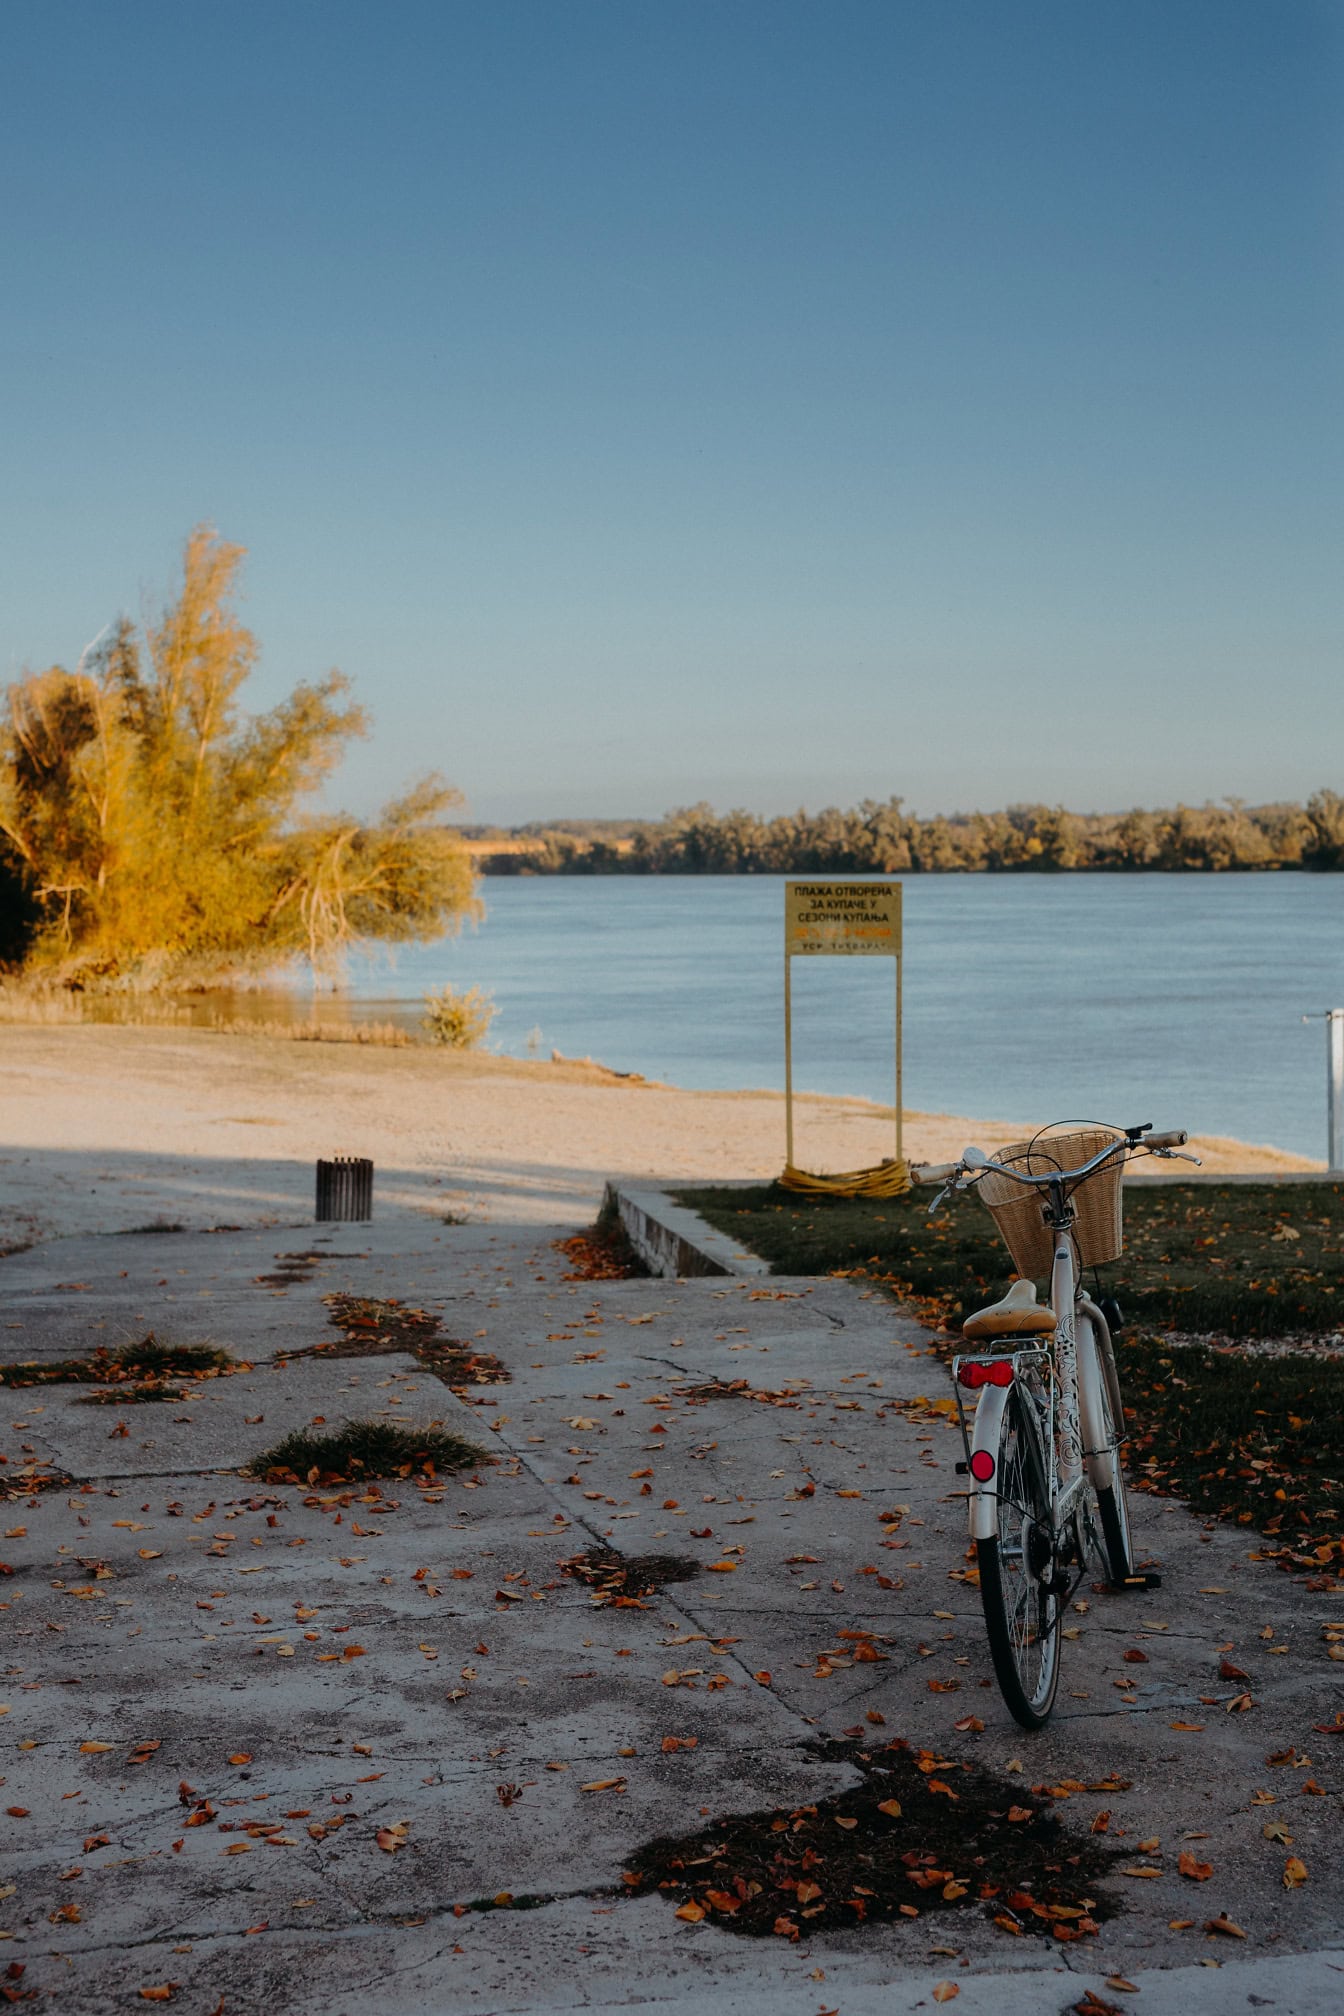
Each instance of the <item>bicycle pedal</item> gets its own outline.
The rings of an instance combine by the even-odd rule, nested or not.
[[[1122,1594],[1157,1589],[1162,1587],[1162,1577],[1160,1573],[1150,1571],[1133,1573],[1117,1581],[1109,1582],[1103,1585],[1105,1593]]]

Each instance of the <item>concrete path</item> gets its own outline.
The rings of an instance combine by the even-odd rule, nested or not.
[[[410,1216],[381,1225],[68,1239],[3,1260],[2,1359],[62,1357],[133,1337],[216,1342],[254,1369],[192,1388],[181,1404],[90,1408],[76,1386],[0,1392],[0,1476],[65,1471],[77,1486],[0,1505],[3,1784],[0,1984],[86,2016],[135,2007],[149,1987],[189,2013],[665,2010],[732,2016],[871,2016],[927,2007],[949,1982],[959,2009],[1063,2016],[1085,1993],[1156,2013],[1269,2008],[1302,2016],[1344,2004],[1340,1806],[1344,1737],[1329,1734],[1344,1677],[1322,1636],[1340,1602],[1252,1561],[1246,1533],[1201,1526],[1168,1500],[1136,1499],[1137,1537],[1168,1577],[1160,1593],[1123,1601],[1089,1593],[1072,1619],[1058,1717],[1043,1737],[1019,1732],[990,1684],[977,1595],[966,1584],[954,1430],[930,1406],[947,1385],[919,1327],[849,1282],[799,1280],[569,1282],[549,1229],[446,1225]],[[816,1738],[867,1726],[870,1710],[894,1734],[1005,1772],[1005,1787],[1120,1775],[1131,1790],[1059,1802],[1080,1833],[1108,1805],[1111,1838],[1157,1876],[1110,1879],[1125,1908],[1093,1941],[1010,1940],[974,1911],[802,1940],[751,1940],[620,1889],[641,1844],[718,1816],[842,1791],[856,1774],[815,1754]],[[494,1458],[442,1487],[371,1507],[356,1494],[255,1486],[237,1468],[292,1427],[352,1418],[443,1422]],[[404,1299],[504,1360],[512,1380],[460,1401],[408,1355],[278,1363],[278,1354],[334,1337],[321,1296],[336,1290]],[[593,1544],[698,1564],[642,1610],[600,1608],[557,1564]],[[841,1631],[871,1630],[884,1659],[853,1664]],[[753,1397],[695,1398],[683,1389],[746,1377]],[[1176,1871],[1187,1843],[1215,1873],[1195,1884]],[[1242,1942],[1203,1931],[1223,1912],[1247,1933]],[[1287,1855],[1307,1864],[1307,1882],[1284,1888]],[[1220,1680],[1222,1659],[1246,1669],[1249,1683]],[[506,1895],[536,1908],[467,1908]]]

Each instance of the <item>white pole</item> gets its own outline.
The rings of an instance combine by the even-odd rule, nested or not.
[[[1328,1166],[1331,1174],[1344,1174],[1344,1009],[1338,1008],[1326,1012],[1328,1055]]]

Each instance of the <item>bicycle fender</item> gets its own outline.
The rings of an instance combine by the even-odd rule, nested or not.
[[[1092,1453],[1085,1458],[1087,1473],[1094,1489],[1100,1491],[1115,1486],[1115,1451],[1100,1446],[1104,1432],[1101,1393],[1102,1370],[1091,1316],[1085,1307],[1079,1317],[1077,1329],[1077,1370],[1080,1423],[1084,1448]]]
[[[997,1462],[1001,1423],[1011,1388],[988,1386],[980,1388],[971,1440],[972,1454],[985,1450]],[[995,1538],[998,1532],[998,1479],[995,1473],[983,1485],[972,1474],[969,1479],[968,1502],[969,1537],[974,1541]]]

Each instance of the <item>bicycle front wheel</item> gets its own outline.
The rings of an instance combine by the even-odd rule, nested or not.
[[[994,1671],[1006,1706],[1022,1727],[1038,1730],[1048,1720],[1056,1695],[1059,1666],[1059,1600],[1053,1589],[1055,1559],[1047,1465],[1034,1409],[1019,1387],[1010,1390],[1001,1421],[996,1455],[997,1535],[977,1542],[981,1596]]]

